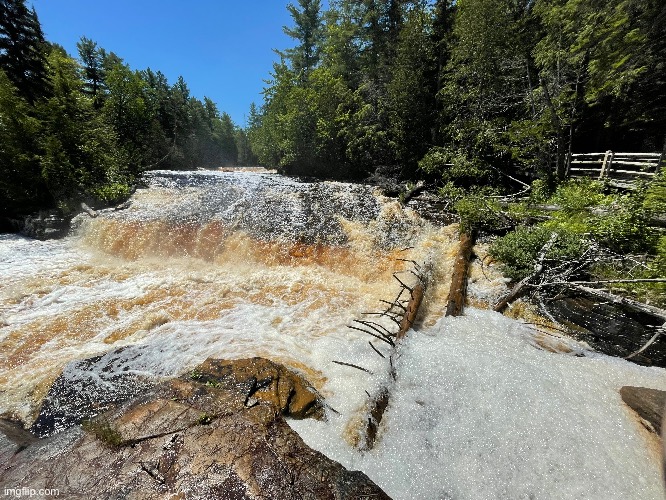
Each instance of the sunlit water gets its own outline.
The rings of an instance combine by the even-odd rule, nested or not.
[[[232,358],[264,356],[303,372],[339,414],[330,411],[328,422],[291,422],[308,443],[350,468],[361,469],[395,498],[663,498],[658,455],[645,431],[620,400],[618,389],[625,384],[666,389],[666,372],[599,355],[582,358],[540,350],[531,329],[495,313],[470,309],[464,318],[442,319],[457,236],[455,227],[435,227],[365,186],[336,183],[302,183],[273,175],[246,173],[156,173],[148,177],[148,188],[137,191],[128,210],[103,212],[97,219],[82,218],[76,234],[61,241],[40,242],[13,236],[0,236],[0,413],[31,421],[51,383],[68,362],[127,346],[114,360],[114,368],[160,378],[181,374],[209,357]],[[387,381],[387,363],[367,345],[371,337],[346,327],[365,312],[381,310],[380,300],[394,298],[400,288],[392,273],[412,266],[401,258],[431,265],[430,284],[419,324],[401,348],[391,399],[375,450],[361,454],[353,446],[369,393]],[[332,363],[336,360],[361,365],[373,374]],[[386,346],[376,342],[376,347],[386,353]]]

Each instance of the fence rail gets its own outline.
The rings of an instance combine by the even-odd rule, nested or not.
[[[649,180],[655,176],[666,160],[663,153],[621,153],[610,151],[602,153],[571,154],[567,163],[567,177],[595,177],[599,179],[608,179],[622,185],[629,185],[634,181],[641,179]]]

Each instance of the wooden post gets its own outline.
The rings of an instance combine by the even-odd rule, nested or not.
[[[568,178],[569,176],[571,163],[572,159],[572,154],[570,150],[567,155],[565,167],[565,178]]]
[[[610,151],[610,156],[608,160],[608,162],[606,166],[605,177],[608,178],[613,168],[613,162],[615,154],[613,151]]]
[[[601,168],[600,174],[598,179],[601,180],[607,175],[606,172],[608,163],[612,153],[612,151],[608,150],[605,153]]]

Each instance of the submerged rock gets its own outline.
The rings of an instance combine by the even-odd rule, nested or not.
[[[71,362],[65,368],[60,376],[55,380],[41,405],[38,416],[29,430],[38,437],[45,437],[66,429],[86,419],[96,416],[120,403],[145,391],[155,384],[155,380],[131,372],[117,371],[115,367],[125,348],[121,348],[110,352],[83,360]]]
[[[84,424],[83,430],[78,426],[27,446],[7,460],[0,471],[0,485],[30,484],[32,488],[56,488],[67,498],[230,498],[389,498],[386,494],[361,472],[348,471],[340,464],[309,448],[285,421],[283,415],[306,416],[323,416],[323,402],[309,384],[296,373],[265,359],[254,358],[249,360],[227,361],[209,359],[189,374],[160,384]]]

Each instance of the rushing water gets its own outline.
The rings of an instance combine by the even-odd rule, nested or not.
[[[209,357],[233,358],[264,356],[303,372],[335,408],[327,422],[292,422],[308,443],[349,467],[361,469],[395,498],[663,498],[658,455],[645,431],[620,401],[618,390],[624,384],[666,389],[666,372],[599,355],[579,357],[540,350],[533,330],[497,314],[470,308],[464,318],[442,319],[456,241],[456,227],[435,227],[365,186],[331,182],[305,183],[267,174],[154,172],[147,178],[148,188],[139,190],[126,210],[105,212],[95,219],[81,218],[75,235],[59,241],[38,242],[11,235],[0,237],[0,412],[30,422],[49,386],[69,362],[125,347],[113,357],[113,369],[159,378],[181,374]],[[386,381],[387,363],[368,346],[369,337],[346,326],[381,306],[380,300],[394,298],[399,288],[392,274],[412,266],[401,258],[431,265],[430,285],[417,331],[410,332],[397,365],[398,376],[375,450],[360,454],[352,445],[369,393]],[[361,365],[374,374],[335,364],[334,360]]]

